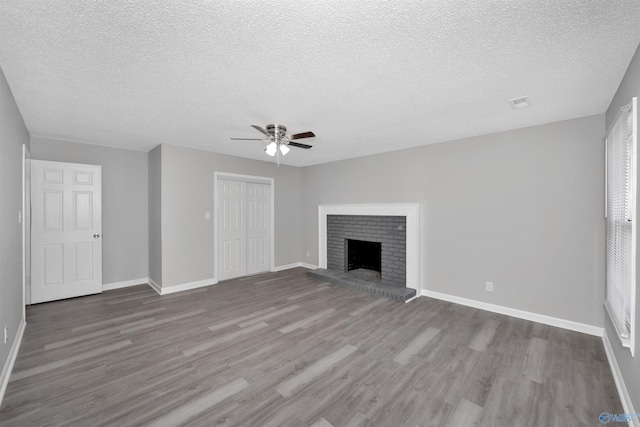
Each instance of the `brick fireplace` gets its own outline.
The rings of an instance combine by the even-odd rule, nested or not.
[[[327,215],[327,268],[344,272],[355,269],[365,269],[379,272],[381,281],[390,284],[404,287],[406,283],[406,216],[342,215]]]
[[[380,276],[386,283],[393,282],[393,284],[415,290],[419,296],[421,276],[419,260],[420,244],[420,223],[419,216],[420,208],[418,204],[363,204],[359,205],[320,205],[318,209],[319,251],[319,266],[321,270],[337,271],[344,272],[348,267],[348,255],[345,263],[345,239],[380,243]]]

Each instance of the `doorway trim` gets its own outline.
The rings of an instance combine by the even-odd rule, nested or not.
[[[22,209],[20,215],[20,219],[22,227],[22,277],[23,299],[23,317],[26,323],[26,305],[31,304],[30,289],[30,279],[31,275],[30,268],[31,249],[30,234],[30,220],[31,202],[30,198],[31,194],[30,189],[31,180],[30,175],[30,151],[24,143],[22,149]]]
[[[214,172],[213,189],[213,197],[214,201],[213,210],[214,262],[214,277],[217,283],[219,280],[218,257],[218,213],[219,201],[218,186],[219,180],[228,180],[266,184],[270,186],[270,224],[269,228],[270,238],[269,271],[274,271],[275,249],[274,239],[275,229],[275,182],[274,178],[233,173],[221,172]]]

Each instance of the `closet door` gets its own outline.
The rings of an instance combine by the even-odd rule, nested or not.
[[[218,235],[219,255],[218,266],[219,270],[218,279],[224,280],[247,275],[246,252],[246,183],[238,181],[219,180],[218,185],[219,208],[218,217]]]
[[[246,183],[247,203],[247,274],[254,274],[269,271],[270,225],[270,186],[265,184],[253,183]]]

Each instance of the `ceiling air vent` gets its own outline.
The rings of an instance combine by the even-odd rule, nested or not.
[[[530,100],[528,96],[522,96],[524,97],[515,98],[508,101],[512,108],[515,109],[521,109],[530,106]]]

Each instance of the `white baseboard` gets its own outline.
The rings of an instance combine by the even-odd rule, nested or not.
[[[484,310],[536,322],[552,326],[596,336],[602,337],[604,328],[558,318],[498,305],[483,302],[428,290],[422,290],[421,295],[454,303]]]
[[[160,285],[159,285],[154,281],[150,278],[148,278],[148,285],[160,295],[162,295],[162,289]]]
[[[301,262],[295,262],[297,263],[293,263],[274,267],[271,271],[273,272],[277,272],[281,271],[298,267],[303,267],[309,269],[316,269],[320,267],[309,264]]]
[[[213,278],[199,281],[191,282],[175,285],[168,287],[161,287],[151,279],[148,280],[149,284],[158,294],[163,295],[194,289],[209,286],[214,285],[218,283],[217,279]]]
[[[319,268],[319,266],[306,263],[302,262],[300,262],[300,266],[309,269],[314,270]]]
[[[125,281],[116,282],[105,284],[103,284],[103,291],[118,289],[133,286],[144,284],[148,284],[149,278],[145,277],[143,278],[136,279]]]
[[[168,287],[163,287],[161,291],[161,295],[164,295],[172,293],[204,287],[214,285],[218,283],[218,280],[214,278],[210,279],[207,279],[199,281],[185,283]]]
[[[8,385],[11,373],[17,357],[19,348],[20,347],[26,325],[25,319],[23,317],[20,322],[16,336],[2,371],[0,378],[0,407],[2,403],[6,389]]]
[[[298,263],[294,263],[278,266],[276,266],[272,269],[270,270],[273,272],[277,272],[294,268],[302,266],[300,262],[296,262]]]
[[[605,351],[612,373],[617,390],[620,397],[624,412],[627,414],[636,414],[622,375],[606,331],[605,329],[602,338]],[[640,418],[633,416],[629,425],[635,427],[640,427]]]
[[[408,303],[418,298],[421,295],[416,294],[415,296],[404,301],[404,303]]]

